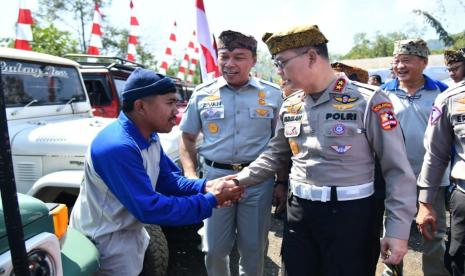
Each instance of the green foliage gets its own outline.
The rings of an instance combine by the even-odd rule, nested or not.
[[[78,52],[78,42],[72,38],[70,33],[65,31],[60,31],[52,24],[46,27],[41,27],[34,24],[32,27],[33,38],[33,42],[31,42],[32,50],[35,51],[49,54],[59,56],[63,56],[64,54]]]
[[[453,45],[454,44],[454,40],[449,34],[443,27],[441,23],[434,17],[429,13],[428,12],[416,9],[417,10],[413,10],[413,13],[424,17],[425,21],[431,25],[436,31],[436,32],[439,36],[440,40],[443,41],[444,45],[448,47]]]
[[[367,33],[359,33],[354,36],[354,45],[351,50],[347,54],[340,57],[340,59],[355,59],[370,58],[391,56],[394,48],[394,42],[398,40],[406,39],[407,38],[406,34],[398,32],[389,33],[385,35],[377,32],[373,40],[369,40]]]

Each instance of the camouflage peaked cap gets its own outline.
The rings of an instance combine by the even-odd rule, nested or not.
[[[394,56],[403,54],[406,55],[414,55],[422,57],[427,58],[429,54],[429,50],[427,46],[427,43],[422,39],[407,39],[409,40],[404,40],[396,41],[394,45],[394,49],[393,54]]]
[[[463,49],[455,50],[446,50],[444,53],[444,58],[446,65],[448,65],[455,62],[464,62],[465,60],[465,48],[461,48]]]
[[[265,33],[262,37],[263,42],[267,45],[271,54],[274,55],[281,52],[289,49],[302,47],[309,46],[314,46],[322,44],[326,44],[328,41],[323,34],[319,29],[317,25],[307,25],[291,28],[291,29],[275,33]]]
[[[228,51],[232,51],[237,48],[242,48],[249,49],[255,56],[257,51],[257,43],[256,39],[252,36],[248,36],[236,31],[228,30],[221,33],[218,38],[218,49],[227,49]]]

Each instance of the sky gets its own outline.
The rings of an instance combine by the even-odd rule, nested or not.
[[[354,34],[363,32],[373,37],[377,31],[383,34],[398,31],[407,32],[415,30],[421,34],[423,39],[433,39],[438,38],[434,31],[422,18],[412,13],[413,8],[427,11],[439,18],[446,30],[450,33],[464,32],[465,0],[300,0],[234,0],[230,1],[220,0],[203,0],[211,32],[217,36],[221,31],[230,29],[254,35],[259,42],[263,33],[279,31],[293,26],[305,24],[316,24],[329,40],[328,47],[330,52],[334,54],[345,54],[352,48]],[[176,19],[177,25],[178,49],[174,49],[175,54],[180,57],[184,54],[183,50],[186,46],[196,25],[196,17],[195,0],[133,0],[136,14],[141,28],[140,40],[159,60],[164,52],[173,23]],[[7,37],[14,37],[18,11],[19,0],[0,0],[2,8],[2,15],[0,19],[0,38]],[[129,28],[129,0],[113,0],[111,5],[101,10],[109,23],[118,27]],[[37,0],[29,0],[33,17],[38,7]],[[57,26],[65,30],[70,28],[62,24]],[[258,47],[265,50],[265,45],[260,42]],[[90,32],[91,26],[89,21],[88,32]]]

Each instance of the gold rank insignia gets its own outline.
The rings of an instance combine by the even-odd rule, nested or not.
[[[289,143],[292,153],[295,155],[299,153],[299,149],[298,145],[296,141],[292,139],[289,139]]]
[[[346,110],[354,107],[356,105],[354,104],[334,104],[332,105],[335,109],[340,110]]]
[[[218,95],[213,95],[209,96],[203,99],[206,101],[213,101],[220,100],[220,96]]]
[[[455,102],[463,104],[465,104],[465,97],[460,99],[455,100]]]
[[[287,112],[292,113],[294,114],[299,112],[302,106],[302,104],[300,103],[298,104],[296,104],[287,106]]]
[[[266,103],[265,99],[260,98],[258,101],[259,104],[262,105],[266,105]]]
[[[267,115],[269,111],[270,110],[264,109],[255,109],[256,113],[260,115],[259,116],[263,117]]]
[[[338,95],[333,97],[334,100],[340,103],[345,104],[352,103],[358,100],[360,98],[356,97],[351,97],[350,95],[346,94],[341,94],[343,95]]]
[[[338,80],[337,78],[335,85],[333,89],[334,92],[338,92],[338,93],[342,92],[346,84],[346,80],[343,78],[339,78]]]
[[[265,92],[264,91],[260,91],[258,92],[258,96],[260,99],[264,99],[266,96]]]
[[[214,134],[218,132],[219,128],[217,124],[215,123],[209,123],[208,126],[209,131]]]

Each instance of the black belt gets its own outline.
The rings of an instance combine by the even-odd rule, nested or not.
[[[221,169],[229,170],[240,171],[244,168],[248,166],[251,163],[233,164],[224,164],[209,160],[210,159],[204,159],[206,164],[211,167]]]

